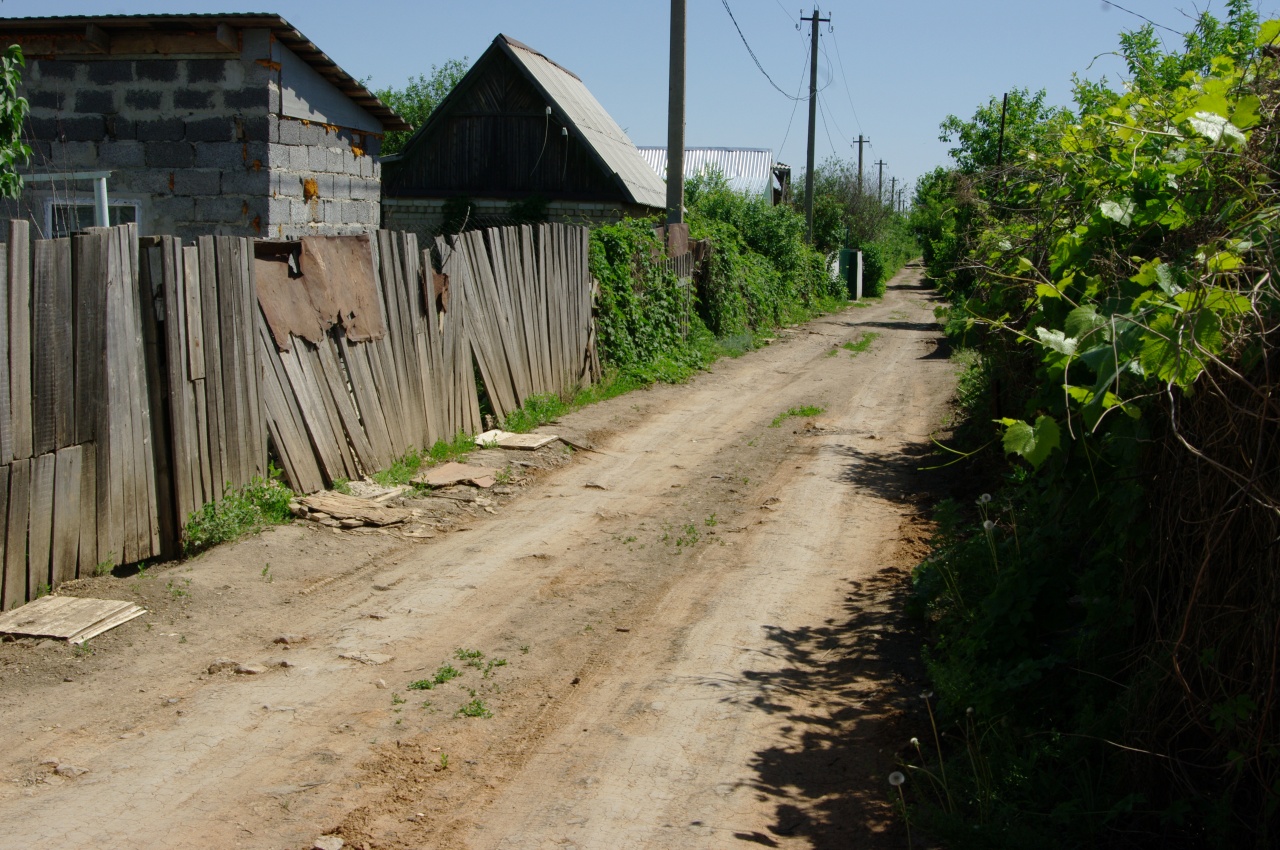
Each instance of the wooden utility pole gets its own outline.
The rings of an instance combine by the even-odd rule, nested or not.
[[[896,210],[897,200],[896,184],[897,180],[896,177],[891,177],[890,205],[892,209]]]
[[[813,210],[814,200],[813,195],[816,121],[817,103],[817,83],[819,23],[830,22],[830,18],[822,18],[816,5],[811,16],[800,20],[811,23],[810,72],[808,137],[806,167],[806,190],[805,201],[806,223],[806,237],[808,242],[813,243]]]
[[[858,193],[860,197],[863,193],[863,145],[870,142],[870,138],[865,138],[860,134],[856,141],[858,148]]]
[[[686,0],[671,0],[669,96],[667,167],[667,224],[678,224],[683,222],[683,180],[685,109],[686,10]]]
[[[874,163],[879,167],[878,190],[878,198],[881,203],[883,203],[883,171],[886,164],[883,160]]]
[[[997,159],[996,165],[998,169],[1002,166],[1003,150],[1005,131],[1008,96],[1007,92],[1003,95],[1001,117],[998,142]]]

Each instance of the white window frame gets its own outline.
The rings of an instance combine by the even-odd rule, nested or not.
[[[96,205],[93,196],[83,197],[78,195],[67,197],[48,196],[44,201],[44,216],[45,231],[51,237],[55,237],[54,224],[54,207],[87,207],[91,209]],[[108,206],[109,220],[111,209],[122,207],[131,207],[134,211],[134,222],[140,224],[142,219],[142,199],[133,197],[114,197],[109,197]],[[111,219],[110,224],[116,223]]]

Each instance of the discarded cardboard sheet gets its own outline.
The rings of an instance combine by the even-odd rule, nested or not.
[[[0,616],[0,633],[23,636],[63,639],[77,645],[146,613],[144,609],[130,602],[76,597],[46,596]]]
[[[392,525],[404,522],[413,515],[407,510],[388,507],[378,502],[333,492],[323,492],[304,497],[298,501],[313,511],[325,514],[340,521],[344,519],[360,519],[367,525],[382,526]]]
[[[475,438],[477,445],[486,446],[495,445],[499,448],[521,450],[535,450],[561,439],[556,435],[531,433],[521,434],[503,431],[499,429],[494,429],[480,434]]]
[[[420,483],[435,487],[444,487],[462,483],[471,483],[478,487],[485,488],[493,486],[496,481],[492,470],[479,466],[454,462],[450,462],[426,469],[413,479],[415,483]]]

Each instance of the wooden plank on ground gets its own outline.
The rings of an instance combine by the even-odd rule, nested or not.
[[[132,602],[64,596],[47,596],[35,601],[18,611],[12,611],[0,617],[0,634],[61,639],[78,644],[110,628],[147,612]]]
[[[51,588],[51,555],[56,458],[55,454],[45,454],[32,459],[30,513],[28,543],[27,591],[28,599],[34,599]]]
[[[30,509],[31,463],[30,459],[16,459],[9,468],[9,479],[3,591],[3,609],[7,610],[23,604],[27,599],[27,549]]]
[[[75,579],[80,538],[80,508],[83,453],[81,446],[68,446],[56,452],[54,488],[52,542],[52,587],[56,588],[66,581]]]
[[[97,549],[97,508],[96,463],[97,445],[93,443],[81,444],[82,454],[80,493],[80,525],[77,576],[82,577],[94,575],[99,561]]]
[[[381,526],[396,524],[407,521],[413,515],[407,510],[388,507],[372,500],[356,497],[334,492],[321,492],[299,499],[300,503],[314,511],[323,512],[337,519],[359,519],[370,525]]]
[[[106,321],[104,312],[106,284],[104,259],[101,255],[102,240],[100,236],[82,234],[72,237],[72,282],[75,324],[74,354],[75,358],[75,443],[84,444],[96,439],[100,410],[105,403],[103,392],[105,384],[105,346],[103,333]]]

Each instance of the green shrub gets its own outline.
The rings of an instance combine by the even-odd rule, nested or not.
[[[269,525],[287,523],[291,518],[289,505],[294,493],[279,481],[280,471],[272,467],[267,478],[256,477],[240,489],[227,488],[222,499],[205,505],[189,517],[182,534],[184,552],[189,556],[221,543],[235,540],[248,534],[256,533]]]

